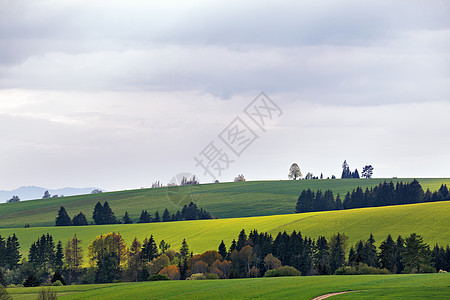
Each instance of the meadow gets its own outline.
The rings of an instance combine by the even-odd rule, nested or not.
[[[158,243],[162,239],[171,244],[173,249],[178,250],[185,237],[191,250],[196,253],[217,249],[222,239],[229,248],[232,239],[236,239],[241,229],[248,231],[255,229],[273,234],[283,231],[291,232],[295,230],[312,238],[317,238],[319,234],[328,237],[338,232],[344,233],[349,236],[349,243],[354,244],[360,239],[365,240],[373,233],[377,245],[386,238],[389,233],[395,238],[399,235],[406,236],[414,232],[423,236],[425,241],[432,246],[437,243],[443,246],[450,244],[450,201],[382,207],[296,214],[241,218],[219,219],[140,224],[57,227],[5,228],[0,230],[0,235],[5,236],[16,234],[19,239],[22,254],[26,254],[32,242],[36,241],[40,235],[50,233],[56,241],[60,240],[64,243],[76,233],[78,238],[82,240],[82,246],[86,249],[97,235],[113,232],[120,232],[128,246],[135,236],[141,241],[152,234]]]
[[[218,218],[232,218],[289,214],[294,213],[295,207],[298,197],[303,189],[321,190],[332,189],[335,195],[339,193],[342,195],[358,186],[365,188],[374,186],[386,180],[409,182],[413,179],[356,179],[334,180],[266,181],[208,184],[181,187],[142,189],[46,199],[0,204],[0,228],[22,228],[27,224],[33,227],[53,226],[59,207],[64,206],[71,217],[82,211],[91,223],[93,208],[98,201],[108,201],[116,216],[120,219],[127,210],[131,218],[137,221],[142,210],[147,209],[151,215],[158,209],[161,215],[165,208],[174,213],[192,200],[200,207],[206,210]],[[437,190],[442,183],[450,187],[450,179],[425,178],[418,179],[424,189]]]
[[[289,277],[222,280],[176,281],[128,283],[108,284],[78,285],[60,287],[52,287],[60,299],[181,299],[228,299],[232,298],[247,299],[311,299],[317,296],[333,292],[348,291],[355,291],[350,293],[334,296],[333,299],[415,299],[448,299],[450,295],[450,274],[441,274],[387,275],[332,276]],[[16,299],[36,299],[36,293],[42,288],[9,288],[8,292]]]

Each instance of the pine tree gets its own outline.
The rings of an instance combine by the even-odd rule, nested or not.
[[[107,201],[105,201],[103,207],[103,211],[105,223],[103,224],[116,224],[118,223],[116,218],[114,214]]]
[[[239,251],[246,246],[247,240],[247,236],[244,229],[242,229],[238,237],[237,245],[236,250]]]
[[[75,233],[73,238],[68,240],[67,244],[65,248],[65,264],[69,273],[69,284],[76,282],[79,274],[80,274],[83,261],[83,250],[81,246],[81,241],[77,237]]]
[[[223,260],[226,258],[227,254],[227,250],[223,240],[222,241],[220,245],[219,244],[218,251],[220,255],[221,255]]]
[[[72,221],[72,225],[75,226],[83,226],[88,225],[88,223],[85,215],[81,212],[80,213],[74,216]]]
[[[349,166],[345,159],[342,166],[343,171],[342,172],[341,178],[343,179],[347,178],[351,178],[351,174],[352,175],[350,170],[349,167]]]
[[[56,247],[56,251],[54,259],[53,265],[57,270],[61,271],[63,266],[64,253],[63,250],[62,242],[60,241],[58,241],[58,243]]]
[[[188,245],[185,238],[184,240],[183,238],[183,241],[180,249],[180,253],[182,258],[187,258],[189,253],[189,249]]]
[[[133,280],[137,282],[139,278],[139,271],[141,268],[143,263],[141,249],[141,243],[137,240],[136,236],[133,241],[129,250],[128,259],[128,269],[131,271]]]
[[[404,239],[400,236],[399,235],[396,242],[395,253],[395,260],[394,273],[398,274],[402,273],[404,269],[404,265],[402,259],[404,251],[405,253]]]
[[[58,212],[58,215],[55,221],[55,226],[71,226],[71,220],[63,206],[61,206]]]
[[[0,268],[4,268],[6,265],[6,242],[4,238],[0,235]]]
[[[153,235],[151,235],[150,239],[145,238],[142,247],[142,255],[144,260],[149,262],[151,261],[158,256],[158,249],[155,241],[153,237]]]
[[[103,207],[101,203],[99,202],[95,205],[92,217],[96,225],[100,225],[105,224],[105,220]]]
[[[9,236],[6,243],[5,255],[6,259],[7,265],[9,265],[9,269],[14,269],[17,267],[22,255],[20,253],[19,248],[20,250],[20,245],[18,241],[18,239],[14,233],[13,236]]]
[[[124,224],[132,224],[133,222],[129,216],[127,211],[126,211],[123,218],[122,219]]]
[[[164,222],[172,221],[171,220],[171,216],[167,208],[166,208],[163,213],[162,220]]]
[[[387,269],[394,274],[395,270],[395,263],[396,265],[395,259],[396,245],[390,234],[389,234],[386,240],[381,243],[379,247],[380,249],[379,259],[380,263],[380,267],[383,268]]]
[[[159,245],[159,248],[163,254],[164,253],[171,247],[171,245],[167,243],[163,240],[162,239]]]
[[[376,267],[378,267],[378,260],[374,237],[371,233],[370,236],[364,246],[365,259],[365,263],[369,266]]]
[[[335,210],[342,210],[343,208],[343,206],[341,198],[340,199],[340,194],[337,194],[335,202]]]
[[[413,233],[405,239],[405,250],[402,256],[402,261],[405,266],[405,271],[409,273],[420,273],[428,267],[431,266],[431,253],[429,247],[423,240],[422,236]]]
[[[155,222],[160,222],[161,221],[160,216],[158,210],[155,212],[155,216],[152,221]]]
[[[332,236],[330,244],[330,257],[329,261],[330,267],[330,274],[334,274],[337,269],[345,265],[345,250],[346,242],[349,238],[343,234],[338,233],[337,235]]]
[[[150,223],[152,221],[151,216],[147,211],[148,210],[142,210],[138,223]]]
[[[314,265],[315,267],[318,271],[320,275],[325,275],[329,274],[329,254],[330,256],[328,242],[324,236],[319,236],[317,241],[315,244],[315,249],[313,257],[314,259]]]

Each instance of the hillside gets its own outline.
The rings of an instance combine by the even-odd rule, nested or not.
[[[16,234],[21,245],[21,252],[25,254],[32,243],[41,235],[47,233],[52,234],[55,240],[61,240],[65,243],[75,233],[83,241],[82,245],[85,249],[97,235],[112,232],[120,232],[128,246],[135,236],[141,241],[152,233],[158,243],[162,239],[171,244],[177,250],[185,237],[193,253],[216,249],[222,239],[229,248],[231,240],[236,238],[243,227],[248,232],[253,229],[264,231],[274,234],[285,230],[289,232],[293,230],[301,231],[305,235],[315,238],[319,235],[324,235],[328,238],[338,232],[344,233],[350,237],[349,243],[353,244],[360,239],[366,240],[372,232],[377,245],[390,233],[395,237],[399,235],[406,236],[414,232],[424,236],[424,241],[432,245],[436,244],[445,245],[450,244],[450,217],[450,201],[407,205],[322,212],[242,218],[140,224],[67,227],[21,228],[0,229],[0,235],[5,236]]]
[[[142,210],[146,209],[152,214],[157,210],[161,212],[167,207],[172,213],[179,209],[193,198],[197,204],[219,218],[231,218],[285,214],[293,213],[296,202],[300,193],[303,189],[322,190],[331,189],[335,193],[343,194],[357,186],[368,187],[377,185],[381,182],[388,180],[408,182],[413,179],[349,179],[337,180],[266,181],[211,184],[206,184],[193,187],[180,187],[144,189],[75,196],[51,199],[43,199],[14,203],[0,204],[0,228],[23,228],[26,223],[32,227],[53,226],[56,215],[60,205],[64,206],[71,217],[82,210],[90,223],[94,206],[97,201],[108,201],[116,216],[121,218],[126,210],[136,222]],[[443,183],[450,186],[450,179],[425,178],[427,179],[418,179],[425,189],[437,190]]]

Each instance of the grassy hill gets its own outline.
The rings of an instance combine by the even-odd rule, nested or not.
[[[344,291],[356,291],[351,293],[333,297],[339,299],[406,299],[411,298],[420,299],[425,298],[430,299],[448,299],[450,295],[450,289],[448,285],[450,281],[450,274],[419,274],[417,275],[370,275],[348,276],[321,276],[299,277],[264,278],[225,280],[175,281],[84,285],[76,285],[61,287],[53,287],[60,299],[146,299],[150,297],[157,299],[228,299],[232,298],[249,299],[261,298],[266,299],[308,299],[330,293]],[[37,292],[42,288],[11,288],[7,291],[16,299],[35,299]]]
[[[344,233],[350,237],[349,242],[353,244],[360,239],[366,240],[372,232],[378,245],[389,234],[406,236],[414,232],[418,233],[424,237],[425,242],[432,244],[437,243],[444,246],[450,243],[450,200],[441,202],[382,207],[346,210],[256,217],[156,223],[140,224],[69,227],[5,228],[0,230],[0,235],[7,236],[14,233],[18,236],[22,253],[26,253],[31,245],[39,236],[48,232],[57,240],[61,240],[65,243],[75,233],[83,241],[82,245],[86,249],[97,235],[113,232],[120,232],[129,246],[135,236],[141,241],[152,233],[158,243],[162,239],[171,244],[177,250],[185,237],[193,253],[216,249],[223,239],[228,248],[232,239],[235,239],[243,228],[248,232],[253,229],[264,231],[274,234],[285,230],[289,232],[295,230],[300,231],[305,235],[315,238],[319,235],[324,235],[328,238],[338,232]]]
[[[349,179],[337,180],[271,181],[208,184],[191,187],[181,187],[144,189],[67,197],[26,201],[15,203],[0,204],[0,228],[20,228],[29,223],[32,227],[53,226],[59,207],[64,206],[71,217],[81,211],[87,216],[88,222],[92,221],[91,217],[94,206],[97,201],[108,201],[117,217],[122,217],[126,210],[132,219],[137,220],[143,208],[147,209],[152,215],[157,209],[161,213],[166,207],[173,213],[193,199],[197,204],[219,218],[230,218],[287,214],[293,213],[298,196],[303,189],[322,190],[331,189],[335,193],[344,194],[348,191],[358,186],[369,187],[377,185],[387,179]],[[425,178],[419,180],[424,189],[437,190],[443,183],[450,186],[450,179]],[[413,179],[391,179],[395,182],[400,181],[409,182]]]

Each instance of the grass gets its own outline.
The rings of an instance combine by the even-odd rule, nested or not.
[[[164,209],[174,212],[193,199],[197,204],[219,218],[231,218],[288,214],[293,213],[298,196],[303,189],[322,190],[331,189],[335,193],[344,194],[357,186],[370,187],[389,179],[350,179],[340,180],[267,181],[213,184],[208,184],[191,187],[181,187],[144,189],[67,197],[26,201],[15,203],[0,203],[0,228],[20,228],[27,224],[33,227],[53,226],[59,207],[64,206],[71,217],[81,211],[88,217],[88,223],[91,219],[93,209],[97,201],[108,201],[116,216],[121,218],[126,210],[135,221],[139,218],[142,209],[146,209],[152,214],[158,209],[161,215]],[[450,179],[425,178],[419,179],[424,189],[437,190],[443,183],[450,186]],[[391,179],[395,182],[400,181],[409,182],[413,179]]]
[[[424,241],[431,244],[438,243],[443,246],[447,245],[450,240],[450,201],[383,207],[321,212],[242,218],[220,219],[158,223],[118,225],[67,227],[15,228],[0,229],[0,235],[7,236],[14,233],[18,236],[21,247],[22,254],[26,254],[32,242],[36,241],[39,236],[46,233],[52,234],[55,240],[61,240],[65,243],[75,232],[81,241],[85,250],[97,235],[113,232],[120,232],[128,246],[135,236],[141,241],[152,233],[158,243],[162,239],[171,244],[174,249],[179,249],[182,241],[185,237],[193,253],[200,253],[209,250],[217,249],[222,239],[228,247],[233,239],[237,239],[240,230],[244,228],[248,232],[253,229],[264,231],[274,234],[285,230],[289,232],[293,230],[301,231],[305,235],[315,238],[319,235],[323,235],[328,238],[338,232],[344,233],[349,236],[349,243],[354,244],[360,239],[366,240],[372,232],[377,243],[385,239],[389,233],[395,238],[399,235],[406,236],[414,232],[424,236]]]
[[[413,298],[420,299],[424,298],[445,299],[450,297],[450,274],[420,274],[418,275],[375,275],[341,276],[290,277],[223,280],[184,281],[150,282],[94,285],[81,285],[52,288],[57,292],[60,299],[146,299],[150,298],[167,299],[228,299],[232,298],[249,299],[310,299],[317,296],[329,293],[343,291],[357,291],[352,293],[336,296],[332,299],[384,299]],[[8,290],[14,299],[33,299],[40,288],[12,288]]]

